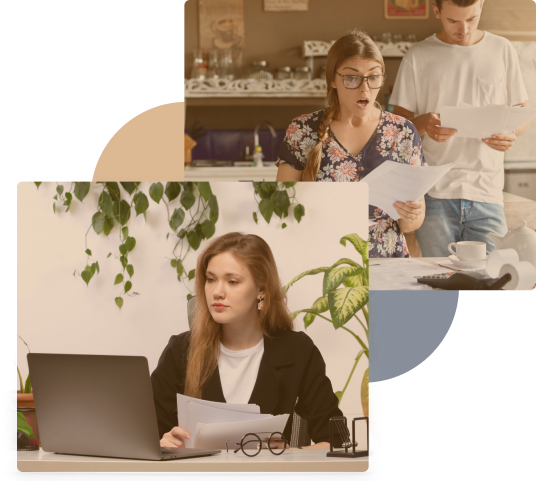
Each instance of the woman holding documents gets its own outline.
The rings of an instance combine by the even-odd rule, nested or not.
[[[286,305],[286,296],[281,286],[275,261],[268,245],[259,236],[236,233],[229,233],[214,240],[199,256],[196,269],[196,309],[191,331],[173,336],[162,354],[157,367],[151,376],[162,447],[179,447],[194,434],[185,430],[186,421],[177,418],[177,393],[204,400],[225,403],[259,405],[261,413],[274,415],[291,414],[283,431],[288,443],[290,439],[293,410],[308,422],[308,430],[315,447],[329,447],[329,418],[343,415],[338,407],[338,400],[325,373],[325,364],[319,351],[305,332],[293,332],[293,322]]]
[[[379,91],[385,80],[385,66],[379,49],[367,35],[357,30],[335,41],[328,54],[326,72],[328,108],[293,119],[288,129],[278,155],[278,181],[311,181],[338,182],[359,181],[387,160],[410,165],[425,165],[419,135],[412,123],[403,118],[381,110],[375,101]],[[379,207],[369,205],[369,257],[410,257],[403,232],[410,232],[419,228],[424,218],[424,199],[413,202],[395,202],[393,206],[400,219],[395,220]]]

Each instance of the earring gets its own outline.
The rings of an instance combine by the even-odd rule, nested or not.
[[[264,298],[260,298],[258,304],[258,310],[262,310],[264,305]]]

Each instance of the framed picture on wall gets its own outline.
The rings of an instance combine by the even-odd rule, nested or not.
[[[243,49],[245,32],[244,23],[244,0],[199,0],[199,48],[204,50],[213,49]]]
[[[296,11],[308,11],[309,7],[309,0],[264,0],[264,12],[273,12]]]
[[[420,19],[429,19],[429,0],[385,0],[385,19],[396,19],[398,20],[405,19],[415,20]]]

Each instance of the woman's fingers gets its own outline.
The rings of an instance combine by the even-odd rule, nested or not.
[[[190,435],[187,431],[182,428],[178,426],[175,426],[170,432],[173,436],[178,437],[180,436],[181,437],[188,439],[190,439]]]
[[[177,426],[173,428],[170,432],[164,434],[159,444],[163,447],[184,447],[184,444],[181,438],[189,439],[190,435],[187,431]]]
[[[393,204],[393,205],[401,217],[405,220],[409,222],[415,221],[423,212],[422,205],[420,201],[409,201],[405,203],[398,201]]]

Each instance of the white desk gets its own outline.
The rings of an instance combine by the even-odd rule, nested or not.
[[[247,457],[241,452],[236,453],[223,451],[219,454],[211,456],[178,460],[162,461],[150,461],[84,456],[64,455],[45,452],[41,449],[33,452],[18,452],[17,468],[23,472],[362,472],[368,469],[368,457],[354,459],[326,457],[327,450],[321,449],[293,449],[285,451],[282,455],[276,456],[264,450],[254,458]]]

